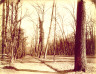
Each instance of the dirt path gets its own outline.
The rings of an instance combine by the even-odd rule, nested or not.
[[[56,74],[56,72],[52,69],[47,66],[37,59],[34,58],[30,56],[27,56],[21,59],[16,60],[12,66],[14,66],[14,69],[3,69],[1,68],[5,65],[3,65],[0,67],[1,69],[0,70],[0,74],[14,74],[12,73],[17,74],[54,74],[55,73]]]
[[[47,57],[47,59],[42,59],[44,58],[37,59],[39,58],[29,56],[25,56],[24,58],[16,60],[12,66],[15,68],[9,69],[2,69],[4,65],[0,65],[0,74],[66,74],[64,73],[69,74],[79,74],[77,73],[82,74],[80,73],[87,74],[94,74],[96,71],[96,63],[91,62],[89,64],[88,62],[88,67],[90,71],[86,72],[87,73],[79,72],[75,72],[73,71],[74,67],[74,58],[72,57],[64,57],[56,56],[55,61],[54,61],[52,56]],[[92,62],[92,58],[90,58],[88,58],[89,62],[90,60],[91,59]]]

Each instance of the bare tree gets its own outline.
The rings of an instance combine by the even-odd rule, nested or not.
[[[50,24],[48,36],[46,45],[45,50],[44,58],[46,58],[47,53],[48,49],[49,42],[50,34],[52,25],[53,17],[54,7],[54,3],[53,1],[52,11]]]
[[[14,6],[12,2],[12,9],[11,22],[11,28],[10,26],[11,30],[11,35],[12,43],[11,41],[12,45],[11,43],[12,47],[11,49],[12,49],[11,53],[12,52],[11,56],[12,54],[12,61],[16,59],[16,58],[20,58],[21,57],[25,54],[25,50],[26,46],[24,46],[26,42],[26,38],[24,37],[24,33],[22,28],[21,27],[21,23],[22,19],[26,16],[24,15],[22,18],[22,7],[21,10],[21,14],[20,19],[18,19],[18,15],[19,7],[18,8],[20,1],[18,0]],[[22,5],[21,4],[21,6],[22,6]],[[14,15],[16,16],[13,16]],[[22,52],[19,52],[20,51]]]
[[[96,7],[96,0],[91,0],[95,5],[95,9]],[[96,52],[96,35],[95,38],[95,44],[94,42],[95,46],[95,54]],[[95,34],[96,34],[96,33],[95,32]]]
[[[94,34],[95,38],[95,41],[94,39],[95,43],[94,42],[95,45],[95,54],[96,52],[96,36]],[[94,3],[92,4],[95,4],[95,9],[96,7],[96,0],[90,0]],[[96,33],[95,32],[95,34],[96,34]]]
[[[75,37],[76,29],[76,15],[75,11],[76,13],[75,8],[75,3],[72,5],[71,6],[72,10],[71,10],[67,7],[64,6],[64,9],[68,10],[66,11],[69,12],[72,17],[72,20],[74,21],[70,22],[70,24],[72,27],[74,31],[74,35]]]
[[[79,0],[81,1],[78,1],[77,10],[77,20],[76,31],[75,44],[75,66],[74,70],[77,71],[86,71],[86,63],[87,65],[86,56],[86,30],[85,19],[86,15],[85,12],[86,14],[85,9],[84,1],[83,0]]]
[[[23,18],[21,15],[20,20],[18,17],[19,13],[18,15],[19,8],[23,5],[20,6],[20,4],[19,6],[20,0],[18,0],[15,2],[13,1],[9,3],[9,0],[5,0],[5,2],[3,2],[3,6],[2,21],[2,54],[5,54],[5,53],[9,56],[11,56],[11,60],[12,64],[13,62],[16,58],[19,58],[25,54],[25,48],[26,38],[24,37],[24,33],[22,28],[21,27],[21,21],[25,16],[24,14]],[[22,52],[17,52],[20,50]],[[10,11],[11,14],[9,14]],[[22,15],[22,13],[20,14]],[[2,56],[3,59],[3,55]]]
[[[84,2],[85,1],[81,0],[79,2],[78,0],[77,13],[77,22],[76,31],[75,44],[75,70],[77,71],[81,71],[79,70],[84,71],[86,71],[86,63],[87,65],[86,56],[86,33],[85,35],[86,31],[85,18],[86,17],[85,14],[86,16],[85,12],[86,14]],[[96,4],[95,0],[92,1]]]
[[[12,45],[11,50],[12,50],[11,53],[12,51],[11,56],[11,62],[12,64],[15,59],[15,57],[13,56],[17,55],[13,53],[17,51],[15,48],[16,44],[15,42],[16,38],[16,32],[17,26],[17,22],[18,14],[17,16],[18,12],[18,6],[19,2],[17,1],[15,6],[14,8],[14,3],[12,1],[11,5],[12,7],[11,14],[12,12],[11,17],[11,40],[12,38],[11,47]],[[15,18],[14,15],[14,9],[15,11]],[[15,19],[15,20],[14,21],[14,19]]]
[[[94,29],[95,31],[94,26],[94,25],[96,22],[95,23],[95,18],[92,17],[92,15],[91,10],[89,16],[87,13],[86,18],[86,48],[87,52],[85,52],[89,55],[92,55],[90,54],[94,55],[95,53],[95,41],[94,38],[95,40],[95,36]]]
[[[35,50],[36,50],[36,46],[37,46],[37,37],[38,37],[38,35],[37,34],[38,34],[38,31],[39,31],[39,44],[38,44],[38,52],[37,53],[38,53],[37,55],[38,55],[39,59],[42,54],[42,52],[44,50],[44,29],[43,29],[43,24],[44,24],[45,6],[43,3],[41,7],[40,5],[36,4],[36,6],[32,5],[35,9],[37,13],[38,16],[38,24],[39,24],[39,29],[38,29],[38,27],[36,26],[37,29],[36,30],[37,30],[37,32],[35,36],[37,36],[37,37],[35,37],[36,38],[36,46],[35,46]],[[33,22],[33,20],[31,20]],[[40,31],[39,30],[40,30]]]
[[[44,44],[44,34],[43,27],[43,23],[40,19],[40,16],[39,18],[39,25],[40,31],[39,44],[39,48],[41,48],[37,50],[39,50],[39,59],[40,57],[41,56]]]
[[[3,7],[2,20],[2,53],[3,55],[4,53],[5,49],[5,36],[4,33],[5,35],[4,29],[5,31],[5,2],[3,2]],[[2,54],[2,60],[3,58],[3,56]]]
[[[53,58],[55,61],[55,57],[56,45],[56,2],[54,6],[55,6],[55,21],[54,32],[54,58]]]

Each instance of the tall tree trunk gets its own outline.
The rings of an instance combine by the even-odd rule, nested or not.
[[[4,34],[5,26],[5,2],[4,1],[3,6],[2,19],[2,58],[3,60],[3,56],[5,49],[4,51],[5,47],[5,38]]]
[[[51,20],[49,30],[47,41],[46,45],[45,50],[44,58],[46,58],[47,53],[48,49],[49,41],[51,30],[52,25],[53,17],[54,5],[54,1],[53,3],[52,12],[51,16]]]
[[[8,40],[7,37],[7,33],[8,29],[6,28],[8,28],[8,24],[9,14],[9,0],[6,0],[6,17],[5,15],[6,19],[5,30],[5,47],[6,45],[5,50],[5,54],[6,52],[8,47],[7,46],[8,42],[6,41]]]
[[[85,12],[85,7],[84,2],[85,1],[82,0],[78,1],[77,12],[77,20],[76,31],[75,44],[75,66],[74,70],[77,71],[86,71],[86,63],[87,65],[86,56],[86,33],[85,35],[86,31],[85,20],[86,17],[84,16],[86,15]]]
[[[39,16],[39,25],[40,31],[39,44],[39,59],[42,54],[43,47],[44,43],[44,37],[43,24],[43,20],[42,22]]]
[[[94,28],[94,42],[95,40],[94,44],[95,48],[95,53],[94,53],[96,57],[96,25]]]
[[[56,2],[55,5],[55,21],[54,32],[54,55],[53,59],[55,62],[55,58],[56,50]]]

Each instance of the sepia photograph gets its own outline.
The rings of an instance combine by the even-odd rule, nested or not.
[[[96,0],[0,0],[0,74],[96,74]]]

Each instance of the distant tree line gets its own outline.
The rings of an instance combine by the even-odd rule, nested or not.
[[[65,24],[64,24],[62,15],[59,15],[60,13],[57,14],[56,11],[57,11],[56,9],[56,5],[53,1],[51,16],[50,20],[51,18],[50,24],[48,36],[46,45],[44,47],[44,33],[43,29],[44,30],[42,26],[42,24],[44,21],[44,10],[45,12],[44,7],[46,7],[42,4],[41,6],[37,4],[36,6],[32,6],[36,9],[38,16],[38,20],[39,24],[38,22],[39,27],[36,27],[35,34],[36,34],[35,37],[36,38],[35,41],[36,45],[35,43],[35,49],[34,46],[32,46],[31,47],[31,53],[29,54],[37,56],[38,54],[40,58],[40,55],[46,55],[44,56],[45,58],[47,54],[52,55],[54,55],[54,53],[57,55],[74,55],[75,44],[76,28],[77,23],[76,23],[77,21],[76,20],[75,7],[71,6],[73,10],[71,11],[69,8],[65,7],[64,6],[65,11],[66,9],[68,13],[69,11],[69,14],[71,14],[73,20],[74,21],[70,22],[70,24],[72,27],[74,31],[73,33],[67,36],[65,36],[65,32],[63,28]],[[91,16],[90,16],[91,14],[92,15],[90,11],[90,14],[90,15],[88,15],[86,13],[85,25],[86,23],[86,40],[85,38],[86,42],[86,49],[87,51],[86,50],[87,55],[95,55],[95,43],[94,24],[96,23],[93,17]],[[59,25],[63,26],[62,27],[61,29],[60,27],[60,33],[62,33],[61,38],[59,37],[57,40],[56,37],[57,39],[56,34],[56,30],[55,32],[56,28],[55,30],[56,25],[58,25],[58,22],[57,17],[60,19],[61,19],[61,25],[60,23]],[[54,39],[50,42],[49,43],[50,37],[51,29],[54,29]],[[40,14],[43,18],[42,22],[40,16]],[[56,22],[55,25],[51,23]],[[54,25],[54,28],[51,26]],[[41,54],[39,53],[42,52]],[[31,21],[33,21],[32,19]],[[39,46],[41,45],[42,45],[42,46]],[[43,46],[43,50],[42,47]],[[32,44],[33,45],[33,42]]]
[[[58,40],[56,40],[56,45],[55,48],[56,48],[55,53],[56,55],[74,55],[74,49],[75,49],[75,36],[74,36],[74,33],[71,34],[70,36],[67,38],[66,39],[59,38]],[[95,41],[94,40],[95,39],[93,34],[90,34],[87,36],[87,39],[86,39],[86,53],[87,55],[95,55],[96,54],[95,52]],[[48,55],[54,55],[54,41],[53,41],[49,43],[47,51],[48,50],[47,53]],[[34,56],[34,55],[36,56],[35,53],[34,49],[32,48],[32,50],[31,50],[33,53],[31,53]],[[44,50],[42,52],[44,56],[45,51]],[[89,31],[91,31],[92,30],[92,28],[90,30],[87,31],[89,33]],[[88,38],[89,36],[90,38]],[[93,36],[92,36],[93,35]],[[33,51],[34,51],[34,52]],[[34,54],[33,53],[34,53]]]

